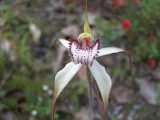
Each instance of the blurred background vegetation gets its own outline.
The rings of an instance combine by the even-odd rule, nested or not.
[[[81,31],[82,33],[83,21],[83,14],[82,0],[0,0],[0,120],[46,120],[50,119],[51,111],[51,106],[53,83],[55,73],[65,65],[70,59],[65,48],[61,47],[58,38],[75,39]],[[109,46],[115,46],[123,48],[127,50],[127,54],[114,55],[99,59],[103,64],[111,75],[113,80],[113,85],[108,108],[110,119],[115,120],[159,120],[160,116],[160,66],[159,68],[160,55],[160,0],[89,0],[89,19],[91,27],[94,32],[94,36],[100,38],[104,47]],[[76,79],[66,89],[58,102],[56,116],[58,120],[88,120],[89,113],[88,106],[88,95],[85,91],[87,90],[87,73],[83,68],[74,79]],[[98,106],[93,105],[95,114],[94,113],[95,120],[100,120]]]

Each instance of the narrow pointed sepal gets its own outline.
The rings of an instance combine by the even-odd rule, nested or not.
[[[111,79],[109,75],[106,71],[104,67],[95,60],[94,61],[91,67],[90,65],[89,68],[92,74],[95,79],[96,83],[97,83],[98,87],[99,90],[103,101],[105,106],[108,104],[108,100],[112,84],[112,83]]]
[[[108,55],[121,52],[124,52],[124,50],[120,48],[114,47],[106,47],[108,48],[104,48],[100,49],[97,55],[97,57],[102,57],[100,56]]]
[[[89,24],[88,15],[88,0],[84,0],[85,11],[84,12],[84,33],[90,33],[91,35],[91,29]]]
[[[57,98],[70,81],[75,75],[79,70],[81,68],[81,64],[76,64],[72,62],[69,63],[61,70],[56,74],[54,84],[54,96]]]
[[[70,46],[70,42],[68,40],[64,39],[60,38],[62,39],[59,39],[60,42],[64,47],[69,48]]]

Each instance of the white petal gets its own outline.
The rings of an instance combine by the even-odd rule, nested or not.
[[[120,48],[112,47],[106,47],[108,48],[103,48],[99,50],[99,52],[97,56],[98,57],[111,54],[120,52],[124,52],[124,50]]]
[[[70,42],[67,40],[63,39],[59,39],[59,40],[61,43],[61,44],[67,48],[71,47],[70,46]]]
[[[89,68],[96,81],[102,97],[103,101],[105,105],[108,103],[108,100],[112,84],[111,78],[110,77],[106,71],[104,67],[95,60],[94,61],[92,66],[89,66]]]
[[[60,95],[60,94],[70,81],[75,75],[79,70],[81,68],[81,64],[75,64],[72,62],[69,63],[61,70],[56,74],[54,84],[54,94],[56,98]]]

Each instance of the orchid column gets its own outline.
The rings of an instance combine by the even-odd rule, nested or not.
[[[56,74],[54,84],[54,89],[53,108],[53,115],[52,119],[54,119],[55,106],[57,98],[58,98],[61,93],[68,84],[80,69],[83,65],[86,65],[89,69],[97,84],[104,106],[107,106],[108,103],[108,99],[110,92],[112,84],[111,78],[110,77],[108,73],[106,72],[105,67],[100,64],[100,63],[95,59],[102,56],[120,52],[123,52],[123,49],[117,48],[116,47],[100,48],[100,41],[98,38],[94,44],[93,40],[93,36],[91,32],[91,30],[89,26],[87,11],[87,0],[85,0],[85,4],[84,21],[84,30],[77,38],[77,40],[69,41],[68,41],[64,39],[59,39],[60,43],[65,47],[67,48],[69,53],[71,57],[71,62],[70,62],[61,70]]]

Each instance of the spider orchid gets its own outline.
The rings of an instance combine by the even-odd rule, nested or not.
[[[98,38],[94,44],[93,41],[92,34],[91,32],[88,21],[88,17],[86,13],[85,15],[84,32],[80,34],[77,40],[69,41],[62,39],[59,40],[62,45],[67,48],[71,57],[72,61],[67,64],[66,65],[65,67],[56,74],[54,84],[54,94],[55,100],[56,100],[64,89],[76,74],[80,69],[83,65],[89,66],[88,67],[96,82],[102,98],[104,105],[107,105],[108,101],[108,99],[112,84],[111,79],[108,73],[106,72],[105,67],[100,64],[96,59],[97,58],[105,55],[109,55],[115,53],[122,52],[125,50],[118,48],[114,47],[100,48],[100,41]]]
[[[124,50],[119,48],[113,47],[101,48],[100,50],[100,43],[99,38],[94,45],[90,45],[91,43],[89,42],[92,42],[89,34],[87,33],[83,33],[79,36],[78,40],[83,40],[82,43],[78,41],[74,41],[76,40],[70,42],[64,39],[60,39],[59,41],[67,48],[68,48],[72,61],[68,63],[65,67],[56,74],[54,84],[54,94],[57,98],[63,90],[75,75],[80,69],[82,66],[83,65],[87,65],[89,69],[96,81],[102,97],[104,104],[107,104],[110,91],[112,83],[109,75],[106,71],[104,67],[95,59],[97,58],[105,55],[109,55],[114,53],[123,52]]]

